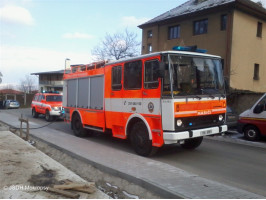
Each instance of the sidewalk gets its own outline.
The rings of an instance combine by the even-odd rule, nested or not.
[[[15,198],[16,199],[47,199],[68,198],[64,196],[49,192],[50,185],[59,184],[65,180],[69,180],[73,182],[79,182],[86,183],[86,181],[66,168],[43,153],[32,146],[30,144],[9,131],[0,131],[0,174],[1,178],[0,187],[0,198],[3,199]],[[80,194],[79,198],[100,199],[110,198],[108,196],[97,189],[93,194],[89,194],[78,192],[70,192],[73,194]]]
[[[133,183],[155,192],[166,198],[195,198],[200,199],[204,198],[211,199],[231,199],[242,198],[240,199],[255,198],[264,199],[265,197],[236,188],[232,187],[209,180],[187,172],[173,166],[136,155],[120,151],[115,148],[110,147],[79,138],[50,128],[30,130],[31,135],[38,138],[75,157],[86,161],[99,169],[125,179]],[[17,118],[7,113],[1,113],[0,120],[6,123],[14,126],[18,126]],[[32,122],[29,126],[34,127],[39,126]]]

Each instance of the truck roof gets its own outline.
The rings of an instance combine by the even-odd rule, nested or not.
[[[142,59],[143,58],[155,56],[163,54],[175,54],[184,55],[195,56],[206,57],[218,59],[222,58],[219,56],[209,54],[193,52],[183,51],[172,50],[174,51],[166,51],[156,52],[148,54],[142,55],[135,57],[123,59],[115,61],[111,61],[106,64],[107,65],[114,64],[118,63],[125,62],[138,59]]]

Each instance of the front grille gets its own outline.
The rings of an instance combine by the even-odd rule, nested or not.
[[[219,115],[222,115],[220,114],[216,115],[209,115],[192,117],[178,118],[175,119],[175,127],[176,131],[182,131],[194,129],[205,128],[213,126],[217,126],[222,125],[224,124],[224,120],[223,121],[219,121]],[[176,124],[177,120],[180,120],[178,119],[182,120],[182,126],[178,127]],[[225,120],[225,115],[223,113],[223,120],[224,118]]]

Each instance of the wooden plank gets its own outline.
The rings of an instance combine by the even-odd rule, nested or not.
[[[70,192],[62,190],[49,187],[50,188],[46,191],[48,191],[62,195],[67,197],[75,199],[79,198],[80,195],[75,193]]]
[[[72,190],[88,193],[90,194],[95,192],[95,183],[91,182],[92,183],[78,183],[66,182],[65,184],[61,185],[54,185],[54,188],[57,189],[68,190]]]

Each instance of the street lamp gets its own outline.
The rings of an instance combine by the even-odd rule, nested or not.
[[[71,59],[67,58],[65,60],[65,70],[68,68],[70,68],[70,60]]]
[[[2,82],[2,76],[3,76],[1,72],[0,73],[0,85]]]

